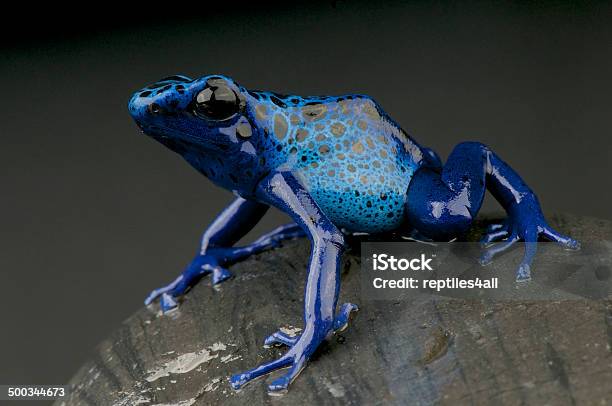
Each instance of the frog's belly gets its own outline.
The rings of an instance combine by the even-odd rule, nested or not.
[[[413,171],[411,167],[404,172],[398,171],[385,172],[356,170],[339,172],[333,168],[323,168],[322,171],[301,170],[300,175],[305,185],[321,209],[335,225],[348,231],[374,233],[395,230],[400,226],[404,219],[406,192],[412,176]]]

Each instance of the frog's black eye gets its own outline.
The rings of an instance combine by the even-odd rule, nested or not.
[[[240,100],[234,91],[230,88],[224,85],[208,87],[198,93],[194,101],[194,110],[195,114],[205,119],[218,120],[226,120],[237,114],[240,108]]]

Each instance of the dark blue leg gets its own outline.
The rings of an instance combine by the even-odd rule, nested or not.
[[[338,229],[320,210],[309,194],[292,174],[283,172],[272,174],[261,182],[256,195],[263,201],[278,208],[291,216],[296,223],[304,230],[311,240],[311,255],[305,291],[304,308],[304,328],[297,338],[279,334],[278,341],[291,346],[287,353],[279,359],[262,365],[246,372],[232,376],[229,381],[234,389],[238,389],[254,379],[280,368],[290,367],[289,372],[269,384],[269,392],[274,393],[285,390],[292,381],[305,366],[308,360],[324,339],[333,334],[334,330],[346,326],[350,310],[356,310],[355,305],[346,304],[338,317],[335,312],[340,284],[339,264],[344,246],[344,237]]]
[[[229,278],[231,274],[226,267],[264,250],[278,246],[282,240],[303,236],[303,231],[295,224],[280,227],[270,233],[266,234],[251,244],[243,247],[231,247],[260,220],[270,206],[240,198],[236,198],[214,221],[204,234],[200,251],[187,267],[183,273],[168,285],[152,291],[146,299],[145,304],[149,304],[158,297],[161,297],[160,304],[163,312],[173,309],[177,306],[177,298],[184,294],[204,276],[211,273],[213,285],[219,283]]]
[[[299,238],[306,236],[303,230],[295,223],[280,226],[270,232],[263,235],[253,242],[245,246],[226,248],[213,248],[208,251],[214,250],[228,265],[239,262],[253,255],[269,249],[279,247],[282,241]]]
[[[336,315],[333,322],[333,331],[336,333],[344,331],[348,326],[352,313],[358,311],[358,307],[354,304],[348,303],[344,303]],[[289,333],[281,329],[269,336],[264,341],[264,346],[281,345],[285,345],[290,347],[294,346],[302,334],[294,333]]]
[[[487,188],[507,211],[508,217],[504,223],[491,226],[482,241],[486,244],[506,238],[504,242],[491,248],[483,254],[482,263],[488,263],[494,255],[505,250],[517,241],[523,239],[526,243],[526,252],[517,273],[517,280],[526,280],[530,278],[530,265],[535,255],[538,236],[542,236],[570,248],[578,248],[578,242],[553,230],[546,222],[536,196],[515,171],[511,168],[485,145],[473,142],[468,142],[457,145],[439,174],[436,170],[427,168],[417,171],[411,182],[408,193],[407,205],[408,219],[414,227],[424,234],[435,239],[448,239],[466,231],[480,208]]]

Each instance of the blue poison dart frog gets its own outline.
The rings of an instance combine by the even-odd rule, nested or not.
[[[163,312],[176,307],[178,300],[206,274],[211,274],[213,285],[231,277],[227,267],[254,254],[278,245],[281,241],[307,235],[312,246],[304,299],[304,329],[295,337],[278,330],[265,339],[265,344],[286,345],[290,349],[282,357],[230,378],[231,387],[238,389],[252,380],[277,369],[288,368],[288,372],[268,385],[271,393],[283,392],[301,371],[322,341],[347,327],[350,314],[358,307],[347,302],[337,309],[340,280],[339,266],[347,236],[356,233],[378,234],[413,229],[420,235],[438,241],[447,241],[468,230],[479,210],[488,189],[507,212],[507,220],[489,227],[483,239],[484,244],[501,241],[484,251],[481,262],[485,263],[520,240],[527,242],[524,256],[517,272],[517,281],[530,280],[530,265],[535,255],[538,236],[557,242],[568,248],[578,248],[578,242],[552,229],[545,219],[536,196],[515,171],[487,146],[477,142],[464,142],[456,146],[444,164],[433,150],[419,145],[368,95],[356,95],[307,97],[248,90],[226,76],[212,75],[193,80],[184,76],[167,77],[135,93],[129,102],[129,112],[143,132],[182,156],[187,162],[217,185],[233,192],[237,197],[218,216],[204,233],[200,250],[180,276],[167,286],[153,291],[146,300],[146,305],[159,298]],[[293,223],[278,228],[246,246],[233,247],[264,215],[271,205],[291,216]]]

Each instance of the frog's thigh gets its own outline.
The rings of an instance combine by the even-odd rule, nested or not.
[[[412,179],[407,194],[406,213],[409,223],[420,232],[428,237],[439,240],[449,239],[466,231],[472,223],[472,214],[468,208],[472,206],[470,202],[470,191],[466,188],[454,192],[442,179],[441,174],[427,168],[417,170]],[[480,208],[479,203],[474,214]]]

